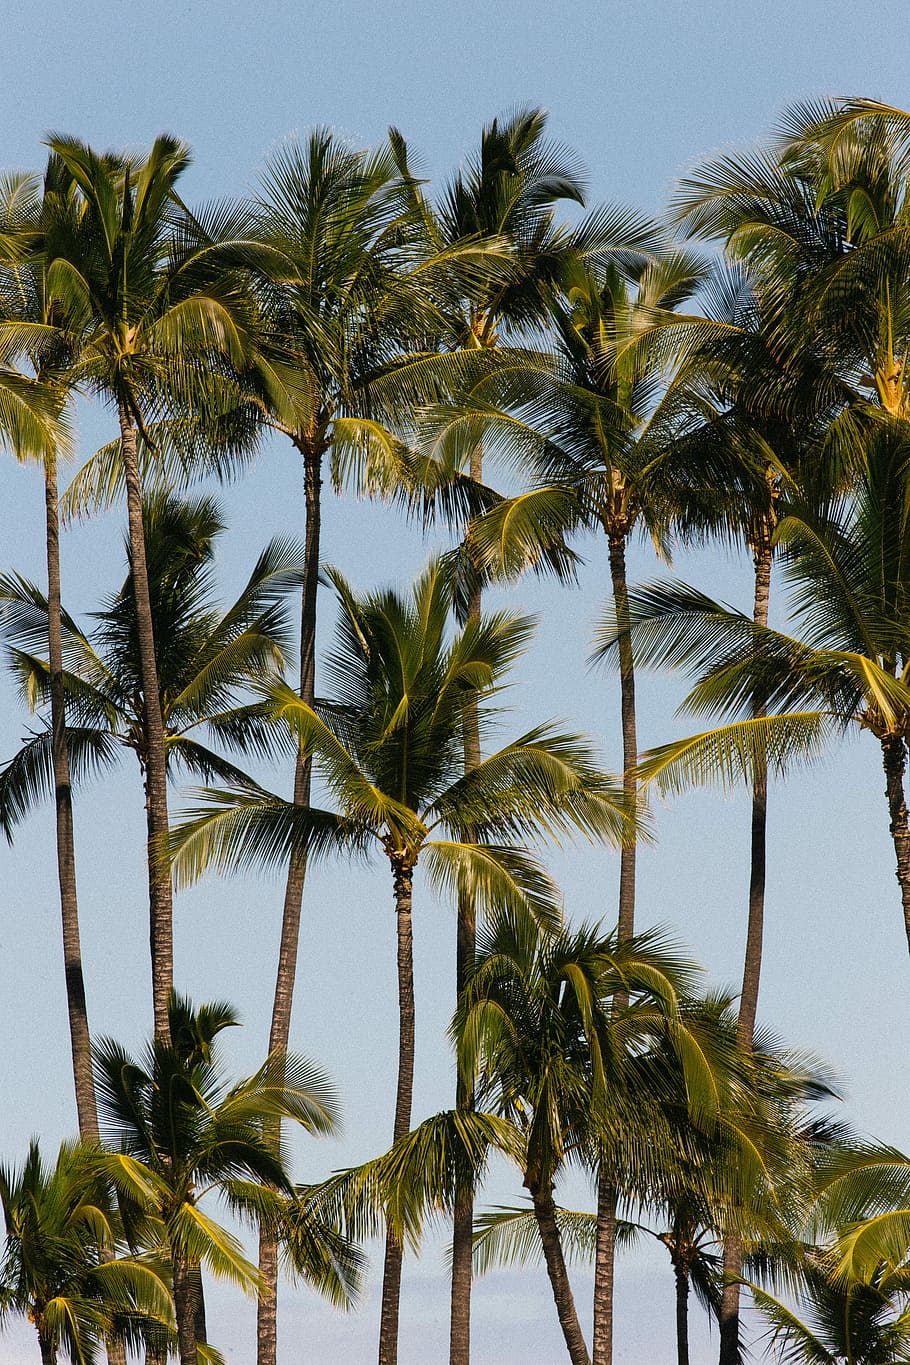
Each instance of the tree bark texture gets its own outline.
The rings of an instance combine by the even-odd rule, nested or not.
[[[617,642],[620,675],[624,797],[630,814],[635,812],[637,800],[637,782],[635,771],[638,760],[634,660],[631,639],[628,592],[626,573],[626,535],[618,533],[609,536],[609,558],[617,627]],[[633,835],[625,841],[621,850],[618,922],[618,936],[621,943],[634,935],[636,865],[636,841]]]
[[[626,562],[626,534],[623,530],[609,535],[609,559],[616,620],[619,663],[624,796],[627,809],[634,814],[637,804],[637,782],[635,771],[638,760],[634,659],[631,638]],[[594,1282],[593,1365],[613,1365],[613,1311],[617,1194],[607,1171],[600,1171],[598,1178],[598,1210]],[[634,935],[637,848],[634,835],[624,841],[620,855],[620,875],[617,934],[620,944]],[[625,1008],[629,998],[621,992],[616,998],[616,1008]]]
[[[315,700],[315,653],[321,526],[321,451],[300,441],[299,448],[303,457],[306,518],[304,568],[301,601],[300,695],[302,700],[312,706]],[[297,966],[300,927],[307,863],[306,851],[295,849],[290,858],[284,898],[278,964],[269,1039],[269,1053],[288,1049]],[[277,1365],[277,1302],[279,1271],[277,1241],[269,1231],[260,1231],[259,1267],[266,1290],[259,1297],[257,1311],[257,1365]],[[295,768],[293,801],[298,806],[309,807],[311,792],[311,760],[298,750]],[[280,1124],[275,1133],[276,1145],[280,1134]]]
[[[453,1216],[450,1316],[450,1365],[470,1365],[470,1351],[474,1189],[469,1187],[456,1194]],[[476,954],[476,904],[473,895],[460,894],[457,905],[456,978],[457,1000],[461,997]],[[478,702],[473,694],[464,705],[464,772],[471,772],[481,761]],[[459,1073],[456,1089],[456,1108],[469,1111],[474,1105],[473,1091],[463,1083]],[[478,584],[472,595],[467,618],[468,622],[479,622],[482,606],[482,591]],[[478,446],[472,451],[470,471],[472,479],[479,481],[482,477],[482,448]]]
[[[122,454],[126,484],[132,580],[134,592],[143,699],[146,749],[146,792],[148,839],[148,871],[150,914],[150,943],[155,1037],[165,1041],[169,1039],[168,999],[173,986],[173,908],[171,875],[161,853],[169,831],[166,759],[166,742],[159,687],[142,510],[142,489],[138,462],[137,431],[133,416],[125,400],[121,399],[119,409]]]
[[[768,787],[766,766],[763,761],[757,761],[752,794],[750,875],[747,933],[743,978],[738,1020],[738,1039],[741,1046],[751,1048],[757,1012],[763,944],[763,930],[766,872],[767,814]],[[755,573],[753,621],[763,629],[768,626],[772,559],[771,526],[761,538],[755,552]],[[756,696],[753,706],[753,715],[758,718],[767,715],[764,698]]]
[[[99,1134],[81,948],[75,863],[72,791],[66,725],[62,648],[60,547],[57,467],[55,453],[45,460],[46,547],[48,586],[48,639],[52,730],[52,753],[55,793],[56,849],[62,928],[65,980],[79,1133],[83,1140],[98,1143]]]
[[[193,1271],[185,1256],[173,1254],[173,1292],[177,1330],[180,1365],[197,1365],[196,1309],[197,1307]]]
[[[882,753],[890,820],[889,825],[896,856],[896,875],[900,889],[906,936],[910,948],[910,831],[904,786],[907,754],[905,739],[900,735],[887,735],[881,739]]]
[[[56,1349],[50,1337],[43,1330],[39,1328],[38,1333],[39,1346],[42,1365],[57,1365],[57,1354]]]
[[[611,1365],[613,1352],[613,1308],[617,1211],[617,1190],[608,1172],[601,1170],[598,1176],[598,1195],[594,1282],[594,1304],[592,1354],[592,1365]]]
[[[683,1265],[675,1263],[674,1267],[676,1294],[677,1365],[689,1365],[688,1316],[688,1308],[690,1288],[688,1273]]]
[[[757,745],[751,809],[751,847],[747,934],[737,1032],[738,1045],[745,1050],[751,1050],[757,1013],[763,945],[763,929],[766,879],[767,813],[768,789],[767,770]],[[743,1251],[741,1238],[731,1235],[724,1239],[723,1258],[724,1283],[719,1314],[719,1365],[739,1365],[741,1357],[740,1338],[740,1312]],[[753,620],[762,629],[768,625],[773,552],[772,547],[773,524],[769,518],[754,539],[754,566],[755,570]],[[760,717],[766,714],[765,699],[756,694],[753,705],[753,716]]]
[[[556,1218],[555,1206],[551,1188],[535,1187],[530,1191],[539,1234],[559,1320],[572,1365],[591,1365],[590,1359],[579,1322],[561,1244]]]
[[[410,1128],[414,1070],[415,1016],[412,927],[412,897],[413,865],[402,855],[392,854],[397,930],[397,957],[399,1012],[399,1063],[393,1135],[394,1142],[406,1135]],[[399,1310],[403,1247],[390,1229],[386,1237],[380,1322],[379,1365],[397,1365]]]

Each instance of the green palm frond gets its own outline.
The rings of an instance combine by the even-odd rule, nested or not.
[[[795,763],[811,761],[821,753],[831,738],[841,730],[838,718],[819,712],[795,713],[754,718],[733,723],[649,750],[643,756],[637,770],[643,784],[655,783],[662,793],[679,793],[693,786],[716,783],[726,790],[754,782],[756,772],[770,770],[784,775]]]
[[[168,848],[161,855],[170,857],[177,887],[190,885],[207,871],[224,873],[246,868],[276,872],[283,870],[293,849],[305,849],[309,857],[318,857],[346,849],[364,850],[370,829],[332,812],[314,807],[299,807],[251,783],[238,788],[202,789],[194,794],[204,803],[186,810],[184,818],[171,829]]]
[[[554,927],[561,923],[563,910],[562,895],[541,864],[530,854],[511,846],[431,840],[424,845],[422,859],[429,879],[453,899],[467,895],[490,917],[509,916],[528,916],[540,926]]]
[[[543,1256],[539,1230],[533,1210],[529,1208],[499,1206],[481,1213],[475,1219],[473,1264],[475,1275],[482,1275],[502,1266],[538,1264]],[[590,1264],[594,1258],[596,1242],[597,1218],[595,1214],[556,1207],[556,1222],[567,1263]]]

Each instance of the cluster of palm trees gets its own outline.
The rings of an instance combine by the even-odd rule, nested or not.
[[[612,1365],[615,1252],[647,1235],[666,1246],[675,1278],[678,1361],[687,1365],[690,1290],[719,1324],[720,1365],[742,1361],[740,1299],[746,1284],[780,1358],[863,1363],[910,1360],[910,1158],[858,1139],[824,1110],[833,1093],[821,1069],[758,1028],[769,780],[857,723],[880,743],[905,926],[910,944],[910,835],[905,790],[910,698],[910,115],[863,99],[795,108],[766,147],[709,162],[682,184],[666,223],[612,208],[585,209],[585,181],[572,153],[546,139],[544,114],[524,109],[485,128],[478,153],[438,195],[427,190],[397,129],[378,152],[358,151],[324,130],[273,155],[255,198],[189,209],[178,192],[189,151],[165,136],[144,156],[97,152],[74,138],[51,138],[45,176],[8,175],[0,185],[0,436],[17,459],[38,461],[46,478],[47,590],[9,571],[0,578],[0,630],[35,728],[0,772],[0,820],[8,837],[45,797],[54,798],[66,989],[79,1133],[50,1166],[35,1144],[21,1167],[0,1170],[7,1239],[0,1269],[0,1313],[29,1315],[45,1362],[69,1359],[218,1361],[206,1324],[203,1272],[229,1278],[258,1299],[258,1365],[276,1365],[279,1264],[341,1306],[357,1297],[366,1238],[384,1237],[378,1362],[397,1365],[402,1264],[432,1215],[452,1221],[450,1365],[469,1365],[472,1276],[498,1263],[542,1258],[572,1365]],[[395,918],[400,1032],[390,1150],[319,1185],[293,1182],[281,1124],[329,1135],[338,1103],[325,1075],[289,1048],[300,923],[313,860],[375,854],[388,869]],[[705,992],[694,965],[658,933],[636,933],[636,843],[653,835],[646,794],[708,781],[748,784],[752,801],[745,964],[738,1000]],[[82,971],[72,792],[127,751],[137,758],[145,792],[153,1041],[139,1060],[91,1033]],[[534,632],[531,618],[485,605],[487,589],[528,572],[574,581],[584,570],[579,545],[590,532],[607,536],[612,600],[598,624],[593,657],[619,672],[622,756],[610,777],[589,740],[546,721],[510,737],[496,701]],[[285,885],[267,1060],[251,1078],[227,1080],[218,1035],[237,1020],[229,1004],[194,1005],[174,992],[173,894],[206,871],[280,869]],[[192,484],[237,475],[278,431],[302,460],[301,539],[267,544],[229,608],[214,593],[219,504]],[[414,1125],[413,904],[417,869],[457,908],[453,1108]],[[327,475],[336,489],[403,505],[415,524],[447,526],[452,541],[410,588],[361,592],[320,558],[321,495]],[[658,551],[715,538],[741,544],[755,561],[754,610],[741,614],[682,582],[627,583],[627,546],[641,532]],[[59,548],[62,517],[87,515],[126,497],[126,572],[84,627],[63,608]],[[544,845],[572,838],[615,845],[621,862],[615,928],[575,924],[544,864]],[[641,754],[636,725],[636,668],[678,667],[693,680],[684,708],[712,728]],[[112,436],[60,493],[58,463],[73,447],[72,405],[88,394],[111,414]],[[526,1202],[477,1214],[474,1202],[494,1153],[517,1168]],[[586,1340],[568,1272],[573,1257],[594,1263],[593,1334]],[[791,635],[768,625],[772,571],[780,564],[792,590]],[[561,1208],[558,1183],[572,1165],[591,1178],[593,1211]],[[203,1202],[210,1194],[259,1236],[258,1266]],[[335,593],[335,643],[316,662],[318,587]],[[294,769],[292,800],[267,784]]]

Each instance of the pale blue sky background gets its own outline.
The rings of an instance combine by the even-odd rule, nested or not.
[[[468,0],[463,4],[357,3],[294,6],[289,0],[71,4],[47,0],[5,25],[0,86],[1,167],[39,166],[46,131],[73,132],[99,145],[144,145],[165,128],[189,140],[196,156],[184,186],[189,201],[250,189],[265,154],[285,137],[321,121],[366,145],[397,123],[437,178],[476,144],[482,122],[519,101],[549,108],[553,135],[575,146],[591,168],[592,202],[610,198],[657,211],[686,166],[718,148],[751,143],[794,99],[860,93],[908,106],[906,6],[893,0],[712,1],[546,5],[540,0]],[[817,1050],[845,1077],[853,1121],[897,1145],[910,1146],[910,1108],[905,1091],[910,979],[875,746],[858,742],[773,794],[763,1018],[794,1044]],[[308,886],[293,1040],[334,1074],[346,1102],[345,1139],[301,1146],[299,1174],[307,1179],[382,1149],[391,1126],[395,1038],[392,914],[383,868],[320,870]],[[0,1156],[16,1160],[35,1131],[52,1147],[74,1128],[49,814],[32,822],[13,850],[0,849]],[[138,774],[124,775],[87,793],[76,808],[80,886],[92,1026],[138,1045],[150,1019]],[[659,845],[643,857],[639,922],[669,924],[720,984],[739,980],[746,890],[747,811],[743,802],[700,793],[659,811]],[[226,995],[241,1009],[249,1027],[230,1038],[238,1068],[254,1064],[264,1044],[278,933],[280,888],[251,880],[203,885],[177,902],[178,984],[199,998]],[[515,729],[547,715],[564,715],[599,738],[616,766],[616,680],[582,673],[594,616],[608,584],[606,556],[591,543],[580,591],[527,585],[503,597],[541,614],[539,642],[514,693]],[[512,1274],[490,1277],[476,1292],[475,1365],[549,1365],[565,1358],[544,1278]],[[419,1031],[415,1119],[449,1104],[452,1077],[442,1033],[452,1004],[453,916],[419,892],[416,914]],[[303,529],[299,479],[290,451],[276,446],[224,500],[233,527],[222,543],[225,589],[237,587],[268,536]],[[389,511],[328,499],[324,553],[358,584],[408,575],[422,563],[427,548]],[[672,1360],[672,1278],[658,1250],[626,1260],[619,1276],[617,1362],[633,1365]],[[357,1364],[374,1359],[377,1299],[372,1291],[358,1316],[344,1320],[301,1292],[283,1306],[282,1361]],[[407,1263],[401,1365],[422,1365],[446,1359],[447,1292],[438,1245]],[[71,533],[65,542],[65,594],[72,610],[87,611],[122,577],[120,512]],[[42,501],[37,474],[7,467],[3,478],[0,565],[42,577]],[[614,917],[616,858],[580,849],[553,860],[573,917]],[[234,1365],[254,1360],[252,1308],[217,1290],[210,1298],[211,1335]],[[748,602],[748,565],[714,555],[679,557],[677,571],[729,600]],[[656,680],[641,687],[643,745],[670,737],[679,686]],[[0,756],[9,755],[28,724],[4,682],[0,712]],[[38,1354],[29,1331],[15,1329],[0,1342],[0,1359],[23,1365]],[[113,433],[109,417],[95,411],[83,421],[82,455]],[[716,1354],[698,1325],[693,1365],[707,1365]],[[516,1194],[513,1177],[500,1171],[491,1192],[496,1200]],[[632,573],[650,576],[654,561],[642,549]],[[587,1302],[590,1284],[578,1275],[579,1298]]]

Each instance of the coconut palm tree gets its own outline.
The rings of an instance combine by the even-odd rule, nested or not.
[[[221,1031],[238,1023],[230,1006],[216,1002],[195,1010],[188,1001],[172,994],[169,1010],[170,1040],[155,1039],[138,1061],[110,1038],[95,1045],[96,1078],[104,1141],[116,1154],[106,1159],[105,1171],[116,1186],[133,1239],[148,1241],[168,1257],[172,1271],[180,1365],[197,1365],[196,1298],[200,1265],[256,1294],[262,1286],[257,1271],[244,1254],[241,1244],[203,1208],[206,1195],[216,1192],[233,1211],[251,1222],[266,1220],[278,1235],[298,1217],[293,1187],[284,1165],[271,1149],[265,1126],[277,1114],[316,1134],[332,1133],[338,1111],[331,1084],[313,1063],[300,1056],[273,1054],[253,1075],[231,1085],[226,1077],[216,1041]],[[308,1240],[299,1228],[286,1242],[291,1254],[304,1253],[293,1264],[312,1284],[338,1301],[348,1301],[356,1279],[357,1257],[349,1252],[338,1258],[334,1237],[323,1247],[320,1226],[311,1220]],[[307,1240],[319,1246],[319,1256],[307,1251]]]
[[[396,915],[399,995],[399,1064],[393,1138],[401,1139],[410,1128],[415,1018],[412,955],[412,901],[414,872],[419,863],[439,888],[474,895],[482,906],[549,920],[559,913],[555,889],[534,858],[516,843],[537,832],[553,835],[577,830],[593,838],[622,839],[626,818],[622,802],[583,741],[542,725],[492,754],[467,775],[463,771],[463,706],[470,691],[482,697],[497,689],[530,635],[529,620],[499,614],[468,624],[449,642],[446,631],[454,593],[446,561],[435,561],[406,598],[388,590],[359,599],[337,572],[330,573],[342,609],[337,644],[327,664],[338,695],[311,708],[287,688],[268,688],[276,719],[289,724],[337,802],[337,813],[298,807],[251,785],[212,793],[175,834],[172,844],[178,878],[198,875],[207,865],[225,868],[273,860],[296,847],[318,852],[342,839],[383,849],[392,875]],[[392,1229],[387,1238],[380,1343],[381,1365],[395,1362],[402,1248]]]
[[[50,157],[43,183],[35,176],[20,175],[5,178],[0,191],[0,239],[4,244],[0,266],[0,308],[8,345],[21,363],[29,361],[34,375],[33,392],[43,396],[44,417],[36,410],[30,434],[21,414],[15,448],[21,458],[41,457],[44,469],[49,616],[48,647],[52,675],[53,755],[56,806],[56,837],[66,989],[77,1113],[80,1132],[86,1140],[97,1140],[97,1118],[93,1090],[89,1033],[79,925],[70,781],[60,647],[60,573],[58,491],[58,458],[67,452],[69,439],[65,408],[71,389],[63,375],[71,354],[61,310],[49,305],[45,267],[57,230],[65,231],[72,212],[72,188],[55,157]],[[11,404],[22,407],[29,397],[27,386],[17,396],[3,378],[4,430],[15,411]],[[42,424],[45,428],[39,449],[34,440]]]
[[[429,327],[424,276],[439,268],[418,243],[394,155],[388,147],[369,153],[351,147],[326,129],[316,129],[303,147],[291,142],[268,161],[253,213],[256,233],[271,254],[257,275],[264,325],[257,365],[248,377],[248,408],[262,427],[278,430],[292,442],[302,459],[305,518],[304,572],[301,593],[300,698],[311,707],[315,699],[315,654],[323,479],[329,472],[336,489],[351,480],[363,492],[389,491],[413,480],[399,433],[414,402],[445,382],[446,361],[419,351]],[[299,848],[287,869],[269,1047],[288,1046],[307,855]],[[277,1249],[266,1235],[260,1244],[260,1269],[274,1292],[259,1301],[258,1365],[274,1365],[277,1347]],[[311,799],[310,757],[298,751],[294,782],[295,802],[305,808]],[[477,258],[486,250],[474,243],[443,255]]]
[[[165,1330],[174,1324],[169,1286],[152,1260],[115,1256],[122,1241],[108,1183],[95,1150],[64,1142],[52,1168],[46,1167],[34,1140],[21,1169],[0,1168],[0,1195],[7,1234],[0,1266],[0,1320],[14,1314],[27,1315],[36,1328],[43,1365],[54,1365],[62,1349],[76,1365],[92,1365],[103,1342],[116,1338],[138,1341],[140,1327],[153,1322]]]
[[[626,553],[632,534],[643,528],[662,546],[679,507],[663,481],[666,410],[657,400],[666,366],[664,349],[641,344],[643,332],[663,333],[692,323],[674,310],[690,295],[704,273],[700,263],[680,252],[646,257],[639,241],[602,264],[577,261],[563,271],[562,292],[552,301],[550,317],[556,352],[553,370],[522,396],[516,389],[517,411],[487,418],[487,427],[512,444],[518,442],[540,485],[532,497],[511,499],[475,521],[470,530],[476,556],[485,566],[501,563],[506,544],[525,541],[530,549],[540,541],[539,527],[573,529],[587,526],[607,535],[619,658],[624,787],[630,812],[636,805],[637,732],[634,661],[628,639]],[[602,1250],[595,1275],[594,1365],[608,1365],[612,1355],[612,1271],[616,1192],[605,1169],[600,1198]],[[621,851],[618,922],[621,935],[634,934],[636,846],[633,834]]]
[[[225,612],[212,601],[212,563],[215,541],[224,526],[211,498],[188,500],[160,494],[144,504],[146,562],[159,648],[158,673],[169,771],[181,769],[198,777],[228,779],[239,772],[218,750],[250,755],[263,751],[264,723],[253,709],[238,707],[249,680],[280,668],[290,633],[282,600],[300,581],[302,552],[291,543],[275,541],[261,554],[242,592]],[[149,761],[132,574],[104,604],[88,634],[66,613],[62,617],[62,655],[66,664],[64,683],[74,721],[68,741],[75,782],[115,763],[125,751],[133,751],[146,781]],[[49,602],[38,588],[19,577],[5,576],[0,586],[14,668],[33,708],[47,706],[52,672],[43,651],[47,645]],[[52,785],[53,719],[46,719],[0,773],[0,820],[8,835]],[[150,842],[156,828],[147,803]],[[162,875],[153,861],[149,881]]]
[[[663,1166],[673,1159],[673,1135],[661,1113],[666,1077],[664,1062],[654,1063],[667,1039],[683,1070],[686,1110],[698,1124],[717,1123],[720,1079],[730,1049],[712,1050],[680,1010],[678,990],[691,985],[692,969],[648,937],[621,941],[589,927],[534,941],[505,927],[489,935],[470,982],[455,1026],[466,1070],[480,1076],[479,1092],[516,1126],[523,1138],[522,1177],[529,1195],[562,1330],[573,1365],[588,1365],[589,1357],[568,1278],[553,1190],[563,1164],[572,1159],[588,1164],[598,1182],[601,1163],[632,1189],[655,1189]],[[594,1218],[596,1253],[601,1253],[597,1214]],[[568,1225],[576,1243],[578,1229]]]
[[[489,355],[510,338],[523,340],[545,317],[548,296],[569,260],[584,247],[586,238],[555,219],[557,204],[584,202],[584,180],[573,156],[565,148],[545,141],[546,112],[528,107],[483,127],[478,154],[460,171],[433,204],[410,169],[407,145],[395,129],[391,141],[428,259],[453,256],[436,289],[442,330],[437,343],[443,349],[474,349]],[[468,1365],[470,1358],[470,1321],[473,1206],[471,1190],[465,1190],[454,1208],[450,1342],[450,1365]],[[477,907],[462,898],[457,910],[456,953],[456,991],[460,995],[474,957]],[[472,258],[466,270],[458,249],[484,239],[501,244],[509,254],[504,262],[497,252],[488,270],[478,270]],[[473,572],[469,556],[462,556],[466,577],[461,605],[463,619],[479,618],[482,604],[481,578]],[[451,474],[481,487],[484,476],[482,439],[471,443],[465,468],[456,451]],[[475,703],[469,699],[465,713],[464,760],[466,773],[480,762],[481,752]],[[432,507],[439,476],[427,480],[428,464],[418,487],[417,497]],[[456,1102],[469,1109],[471,1095],[459,1092]]]
[[[782,771],[790,760],[817,752],[827,739],[855,724],[878,739],[885,772],[889,819],[908,941],[910,947],[910,844],[904,790],[910,693],[904,671],[910,648],[906,618],[907,575],[908,441],[904,423],[881,424],[869,454],[869,466],[840,516],[822,523],[791,516],[778,527],[778,538],[788,549],[787,576],[792,587],[791,611],[801,633],[792,636],[755,626],[751,619],[681,585],[659,584],[635,593],[633,633],[641,660],[688,667],[699,677],[683,708],[697,714],[715,710],[734,716],[745,708],[748,687],[760,686],[769,701],[767,718],[737,720],[646,754],[642,770],[667,791],[694,781],[733,780],[753,771],[757,745],[766,743],[771,766]]]
[[[148,808],[154,836],[167,836],[166,738],[162,716],[142,517],[143,475],[139,451],[140,436],[150,451],[156,449],[151,427],[157,417],[216,409],[224,396],[219,380],[229,362],[241,364],[248,347],[253,314],[238,274],[214,269],[217,256],[210,235],[180,207],[176,184],[189,162],[188,149],[175,139],[161,135],[143,160],[99,155],[76,138],[54,137],[49,145],[71,179],[79,200],[78,226],[67,241],[55,240],[53,259],[47,260],[48,304],[63,311],[76,342],[67,380],[82,390],[98,394],[116,410],[127,504],[145,728],[148,739]],[[171,882],[162,869],[150,875],[150,918],[153,947],[153,1002],[158,1033],[166,1029],[167,1001],[173,978]]]
[[[839,1281],[821,1260],[805,1264],[800,1275],[800,1304],[795,1308],[760,1287],[750,1286],[757,1308],[769,1324],[766,1339],[779,1360],[810,1363],[816,1365],[896,1365],[910,1360],[910,1282],[906,1271],[877,1267],[863,1283]]]

